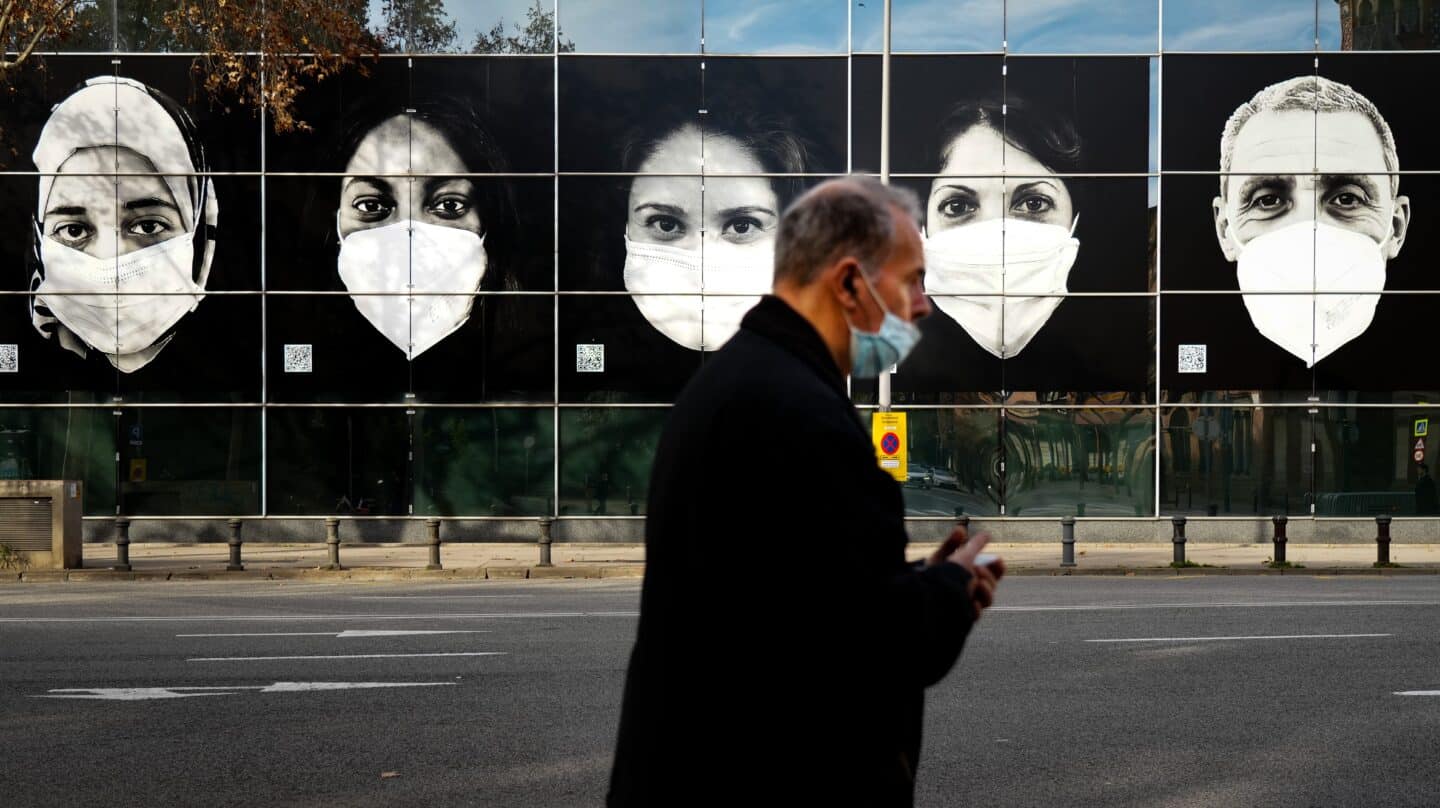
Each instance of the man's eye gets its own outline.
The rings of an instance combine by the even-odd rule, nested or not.
[[[1365,200],[1357,194],[1350,192],[1343,192],[1332,198],[1332,202],[1344,209],[1351,210],[1365,205]]]
[[[172,229],[168,223],[155,219],[145,219],[133,222],[129,228],[129,232],[134,235],[155,236],[168,232]]]
[[[471,203],[465,196],[451,195],[435,199],[430,206],[431,212],[439,217],[449,219],[457,219],[467,214],[471,208]]]
[[[1263,211],[1269,211],[1274,210],[1280,207],[1284,204],[1284,200],[1280,195],[1271,193],[1269,194],[1263,194],[1254,198],[1252,204],[1256,207]]]

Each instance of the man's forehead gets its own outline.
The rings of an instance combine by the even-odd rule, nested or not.
[[[1237,135],[1231,159],[1231,171],[1244,174],[1298,174],[1316,171],[1323,173],[1383,173],[1387,171],[1382,142],[1372,122],[1363,114],[1351,111],[1314,113],[1307,110],[1262,111],[1246,122]]]

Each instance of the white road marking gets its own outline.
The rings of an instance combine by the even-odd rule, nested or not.
[[[362,620],[458,620],[498,618],[531,619],[581,618],[594,617],[638,617],[639,611],[612,611],[608,612],[546,612],[478,613],[402,614],[340,614],[318,615],[217,615],[195,616],[110,616],[78,617],[0,617],[0,623],[100,623],[123,622],[306,622]]]
[[[1248,640],[1326,639],[1357,638],[1377,638],[1395,636],[1388,633],[1363,633],[1359,634],[1324,634],[1302,635],[1276,635],[1185,637],[1126,638],[1106,639],[1089,639],[1084,641],[1090,643],[1133,643],[1156,642],[1192,642],[1215,641]]]
[[[339,632],[286,632],[264,633],[220,633],[176,634],[177,638],[255,637],[281,637],[322,636],[343,638],[392,637],[401,636],[490,633],[488,630],[348,630]]]
[[[254,661],[293,660],[320,660],[398,658],[435,657],[469,657],[499,655],[505,655],[505,652],[443,652],[439,653],[410,653],[335,655],[307,655],[195,658],[188,658],[186,662]]]
[[[1055,612],[1088,611],[1168,609],[1249,608],[1304,607],[1363,607],[1386,606],[1440,606],[1440,601],[1426,600],[1375,600],[1363,601],[1339,600],[1335,601],[1285,601],[1263,602],[1190,602],[1143,604],[1050,605],[1026,606],[994,606],[987,609],[985,613],[1004,612]]]
[[[1403,691],[1395,692],[1394,695],[1405,696],[1440,696],[1440,690],[1422,690],[1420,691]]]
[[[209,687],[187,686],[136,688],[78,688],[52,689],[36,698],[132,701],[234,695],[238,695],[244,691],[256,691],[260,693],[281,693],[331,691],[357,689],[453,686],[456,682],[277,682],[266,686],[219,686]]]

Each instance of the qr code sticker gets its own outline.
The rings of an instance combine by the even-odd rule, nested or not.
[[[15,344],[0,344],[0,373],[18,373],[18,346]]]
[[[1178,372],[1196,374],[1207,372],[1207,346],[1203,344],[1180,344],[1178,358]]]
[[[311,373],[313,368],[313,346],[309,344],[284,344],[284,373]]]
[[[605,368],[605,346],[601,344],[576,344],[576,371],[580,373],[603,373]]]

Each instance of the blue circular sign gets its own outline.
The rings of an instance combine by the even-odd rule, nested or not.
[[[881,448],[883,453],[887,455],[893,455],[897,453],[900,445],[898,437],[894,432],[889,432],[884,434],[881,440]]]

